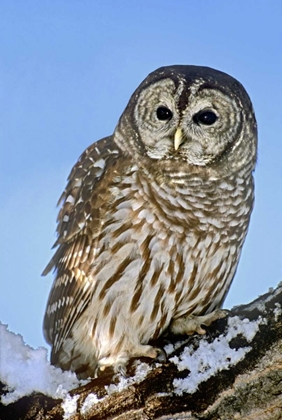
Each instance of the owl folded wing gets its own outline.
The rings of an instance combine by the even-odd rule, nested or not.
[[[109,195],[103,186],[105,181],[114,166],[114,162],[118,159],[119,149],[109,145],[111,137],[107,137],[93,144],[85,150],[73,168],[69,176],[67,186],[60,198],[58,203],[61,207],[57,220],[57,228],[58,238],[53,247],[59,247],[41,275],[47,275],[54,267],[56,275],[48,300],[44,322],[44,334],[47,341],[53,345],[53,356],[58,352],[64,339],[69,335],[76,321],[88,305],[92,294],[91,280],[88,276],[89,269],[94,257],[97,237],[101,224],[100,211]],[[54,356],[52,362],[55,363]]]

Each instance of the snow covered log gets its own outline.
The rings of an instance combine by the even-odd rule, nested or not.
[[[128,370],[129,378],[117,377],[113,378],[109,371],[104,376],[69,391],[76,383],[72,375],[49,366],[53,380],[49,382],[44,396],[44,387],[36,377],[34,389],[38,391],[26,396],[22,382],[9,380],[9,370],[4,365],[1,384],[2,403],[0,407],[0,419],[49,419],[91,420],[89,419],[143,420],[153,419],[166,420],[175,419],[238,420],[242,419],[273,420],[282,419],[282,283],[275,290],[271,290],[251,303],[233,308],[228,318],[218,321],[211,326],[205,336],[176,337],[168,336],[159,341],[158,345],[164,347],[168,355],[168,362],[164,364],[153,364],[147,360],[133,362]],[[24,360],[39,360],[39,355],[33,356],[30,348],[26,346]],[[32,382],[32,372],[22,370],[27,374],[24,380],[27,384]],[[66,381],[66,375],[70,375],[66,386],[57,384],[59,380]],[[36,374],[47,378],[49,374],[46,369]],[[23,364],[22,358],[15,354],[15,358]],[[44,349],[32,350],[38,352]]]

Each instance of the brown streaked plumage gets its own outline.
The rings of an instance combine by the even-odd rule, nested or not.
[[[56,253],[42,274],[47,274],[54,266],[56,275],[48,300],[44,322],[45,339],[52,345],[51,360],[53,364],[76,372],[79,377],[95,376],[99,369],[112,365],[115,371],[124,369],[129,358],[142,356],[157,357],[161,351],[149,345],[150,340],[158,338],[168,327],[176,334],[205,333],[200,324],[208,325],[225,314],[220,309],[234,276],[248,227],[254,199],[253,171],[255,166],[257,149],[257,134],[255,117],[249,97],[240,83],[226,74],[206,67],[188,66],[172,66],[161,68],[150,74],[134,92],[112,135],[93,144],[83,153],[71,172],[67,186],[59,201],[61,207],[58,218]]]

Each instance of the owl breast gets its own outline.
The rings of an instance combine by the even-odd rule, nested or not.
[[[201,315],[220,307],[233,279],[246,233],[253,201],[253,188],[251,179],[245,179],[243,173],[223,180],[215,180],[207,181],[195,176],[176,183],[171,180],[159,182],[149,178],[149,175],[132,166],[121,176],[114,176],[110,188],[111,199],[104,212],[100,231],[95,238],[95,258],[90,269],[90,276],[93,280],[92,299],[87,309],[74,326],[73,333],[81,349],[81,353],[90,354],[95,350],[97,360],[107,359],[108,364],[114,363],[117,356],[123,353],[130,353],[130,349],[139,343],[146,343],[160,336],[173,320],[185,314]]]

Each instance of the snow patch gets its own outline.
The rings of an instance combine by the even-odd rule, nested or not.
[[[215,375],[219,371],[226,369],[244,359],[245,355],[251,350],[250,346],[238,349],[230,348],[229,344],[231,340],[241,334],[249,343],[253,339],[259,329],[259,325],[266,323],[265,319],[260,318],[256,321],[251,321],[247,319],[242,320],[237,316],[228,319],[228,329],[226,334],[222,334],[211,343],[206,340],[201,340],[196,351],[193,345],[186,347],[180,356],[175,356],[168,359],[176,365],[179,371],[187,370],[191,371],[186,378],[180,379],[175,379],[173,382],[175,394],[180,395],[184,393],[192,393],[196,391],[200,383]]]
[[[146,363],[137,361],[137,364],[135,374],[133,377],[126,378],[121,375],[119,375],[119,383],[117,384],[110,384],[109,386],[105,386],[105,388],[109,396],[115,392],[120,392],[125,389],[129,387],[130,385],[135,383],[139,383],[143,380],[144,380],[150,370],[152,370],[152,367],[147,364]],[[157,366],[157,364],[154,365]]]
[[[253,304],[248,304],[248,311],[250,312],[254,310],[258,310],[261,312],[265,312],[266,310],[266,303],[270,302],[274,298],[282,292],[282,282],[280,282],[275,290],[273,288],[269,288],[268,292],[270,296],[266,297],[263,295],[258,297],[262,299],[261,300],[257,300],[252,303]],[[235,309],[239,307],[240,306],[236,306],[232,309]]]
[[[12,403],[20,398],[31,394],[34,392],[40,392],[53,398],[66,398],[68,391],[79,386],[81,383],[77,378],[75,374],[71,372],[64,372],[60,369],[50,365],[47,359],[47,349],[42,347],[35,349],[24,343],[23,336],[10,332],[7,326],[0,322],[0,340],[1,344],[0,353],[1,366],[0,375],[0,380],[6,387],[7,393],[1,397],[1,402],[5,405]]]
[[[167,355],[169,355],[171,354],[179,348],[181,347],[190,341],[190,338],[187,339],[175,342],[174,344],[170,343],[165,345],[164,347],[164,351],[165,351]]]
[[[69,419],[71,416],[77,413],[77,401],[79,397],[79,395],[76,395],[72,397],[71,397],[68,393],[62,404],[62,408],[64,409],[64,413],[63,418],[65,420]]]
[[[90,410],[91,407],[99,402],[100,402],[105,398],[98,399],[97,395],[93,393],[90,393],[85,399],[81,409],[81,414],[85,414],[86,412]]]
[[[79,396],[76,395],[71,397],[68,392],[73,389],[88,382],[89,381],[79,381],[73,372],[64,371],[51,365],[47,358],[47,349],[43,348],[34,349],[25,343],[22,336],[9,331],[7,325],[3,325],[0,321],[0,340],[1,344],[0,355],[1,365],[0,380],[5,386],[6,394],[1,396],[1,402],[5,405],[12,403],[25,396],[27,396],[35,392],[39,392],[56,399],[63,399],[62,405],[65,420],[77,412],[77,403]],[[109,395],[127,388],[132,384],[141,382],[152,368],[146,363],[137,362],[135,376],[128,378],[124,378],[121,374],[119,377],[119,383],[104,387]],[[92,406],[102,400],[92,393],[85,399],[81,410],[82,414],[89,410]]]
[[[273,311],[275,320],[277,322],[279,317],[281,316],[282,312],[281,304],[277,302],[276,304],[275,302],[275,307]]]

